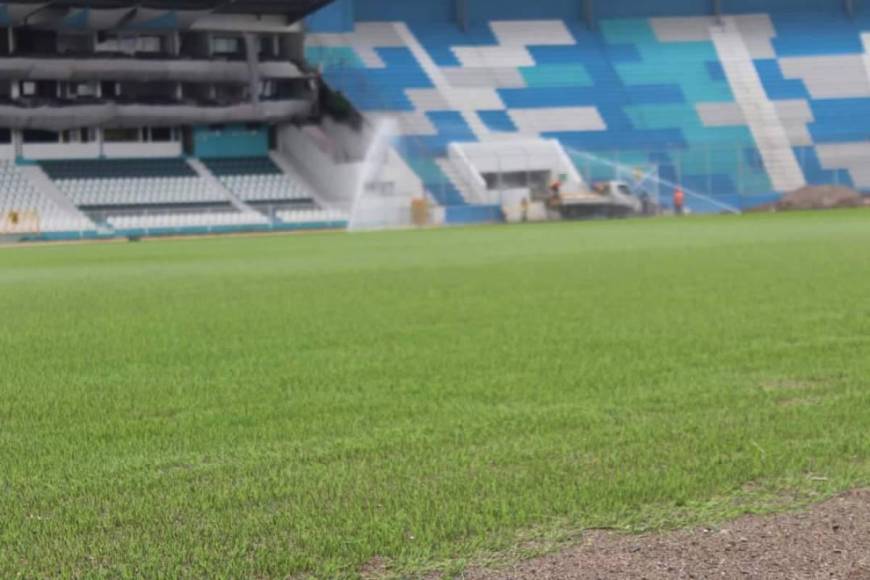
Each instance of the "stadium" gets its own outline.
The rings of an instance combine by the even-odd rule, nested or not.
[[[0,577],[463,578],[870,578],[870,7],[860,0],[87,0],[0,1],[0,545]]]

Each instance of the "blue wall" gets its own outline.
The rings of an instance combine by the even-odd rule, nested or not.
[[[268,133],[267,128],[251,129],[244,126],[234,126],[230,125],[218,130],[207,127],[198,127],[194,129],[194,152],[197,157],[205,158],[226,157],[259,157],[267,155],[269,150]]]
[[[320,33],[338,33],[352,30],[354,19],[354,0],[334,0],[334,1],[313,14],[306,18],[305,22],[306,28],[309,32]]]
[[[493,20],[524,20],[547,19],[574,19],[579,20],[583,18],[582,2],[578,0],[466,0],[467,17],[470,23],[481,23]]]
[[[455,0],[356,0],[355,5],[356,21],[363,21],[402,20],[412,22],[447,22],[455,20]],[[524,0],[514,0],[520,3]]]
[[[732,13],[771,12],[777,13],[800,12],[844,13],[844,6],[842,0],[723,0],[723,10]],[[861,2],[856,0],[855,4],[856,10]]]
[[[676,0],[635,2],[623,0],[595,0],[593,14],[596,19],[674,16],[706,15],[712,12],[712,0]],[[729,0],[723,0],[724,4]]]
[[[456,0],[336,0],[305,20],[310,32],[347,32],[352,30],[354,21],[401,21],[425,23],[456,22]],[[583,0],[465,0],[466,17],[471,24],[494,20],[531,19],[583,19]],[[711,13],[713,0],[593,0],[595,19],[704,15]],[[721,0],[723,12],[730,13],[768,12],[778,13],[807,12],[843,13],[843,0]],[[863,13],[868,11],[865,0],[855,0],[855,10]]]

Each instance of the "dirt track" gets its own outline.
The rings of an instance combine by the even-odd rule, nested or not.
[[[469,572],[464,578],[479,580],[508,579],[702,579],[713,578],[870,580],[870,489],[848,493],[803,512],[769,517],[746,517],[715,529],[698,529],[660,534],[632,536],[601,532],[589,532],[581,545],[563,552],[522,563],[507,569]]]

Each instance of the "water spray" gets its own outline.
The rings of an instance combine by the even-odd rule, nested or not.
[[[729,213],[738,214],[743,213],[740,209],[720,201],[712,197],[692,190],[674,182],[660,177],[649,177],[659,185],[671,190],[679,188],[683,191],[686,196],[704,201]],[[587,152],[583,152],[569,148],[568,151],[572,158],[578,157],[589,161],[607,166],[617,171],[616,175],[625,174],[633,174],[635,167],[615,162],[609,159],[598,156]]]
[[[372,136],[363,159],[356,174],[356,180],[353,186],[353,193],[349,229],[366,229],[371,226],[366,224],[364,207],[366,197],[371,194],[368,190],[371,183],[375,182],[379,174],[384,168],[388,162],[389,150],[394,138],[398,134],[396,121],[392,118],[381,118],[376,121],[372,132]]]

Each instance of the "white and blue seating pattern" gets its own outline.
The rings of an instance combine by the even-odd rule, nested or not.
[[[82,215],[61,206],[34,186],[26,176],[22,174],[13,162],[0,161],[0,229],[8,230],[0,233],[29,233],[33,230],[45,232],[93,230],[94,224]],[[9,217],[12,213],[22,219],[16,224]]]
[[[757,124],[769,122],[786,135],[784,154],[797,162],[799,181],[814,184],[839,183],[870,192],[870,53],[870,16],[850,19],[833,11],[824,13],[747,14],[731,18],[736,41],[748,49],[751,82],[761,86],[774,116],[753,118],[744,111],[746,86],[727,74],[728,57],[714,41],[717,24],[711,17],[668,17],[602,20],[593,32],[579,20],[494,20],[460,29],[456,24],[418,19],[357,22],[353,32],[310,34],[306,51],[309,61],[323,68],[326,82],[349,97],[364,113],[396,115],[403,133],[398,148],[429,190],[445,206],[464,202],[457,189],[443,186],[448,179],[438,164],[450,142],[484,140],[514,135],[556,137],[568,148],[634,166],[657,165],[661,177],[736,206],[767,202],[779,193],[771,177],[770,157],[759,137],[768,129]],[[610,170],[604,162],[587,168],[591,178],[607,178]]]

